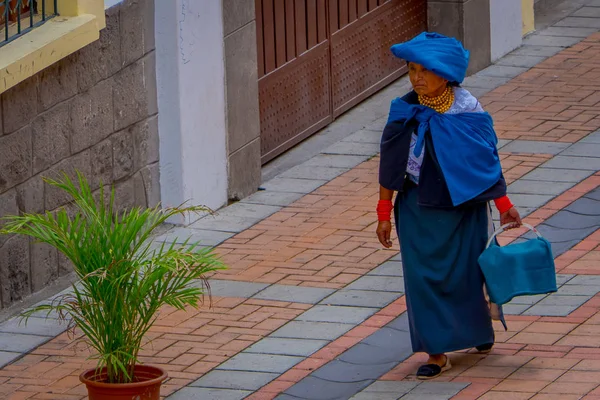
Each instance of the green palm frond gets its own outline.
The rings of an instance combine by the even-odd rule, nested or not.
[[[71,261],[80,281],[73,285],[72,293],[58,298],[50,304],[42,305],[21,314],[25,320],[35,313],[56,311],[67,318],[83,332],[89,345],[97,351],[98,368],[107,367],[108,382],[123,383],[130,382],[144,335],[153,324],[161,307],[167,305],[180,309],[201,306],[207,285],[200,285],[209,273],[226,267],[211,249],[201,248],[197,243],[171,244],[152,248],[151,241],[152,233],[170,218],[179,214],[211,212],[206,207],[194,206],[162,209],[158,207],[144,209],[137,207],[117,214],[114,203],[114,188],[106,200],[104,185],[95,196],[84,176],[77,172],[77,181],[72,181],[65,173],[61,180],[45,179],[47,183],[60,189],[70,196],[76,211],[71,216],[64,208],[54,212],[5,217],[6,223],[0,233],[26,235],[56,248]]]

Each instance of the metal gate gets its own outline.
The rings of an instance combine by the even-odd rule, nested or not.
[[[406,70],[406,66],[388,52],[391,45],[411,38],[426,29],[426,0],[255,0],[257,21],[259,94],[261,129],[261,145],[262,163],[267,162],[330,123],[333,119],[402,75]]]

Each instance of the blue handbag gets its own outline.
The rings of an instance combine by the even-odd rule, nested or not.
[[[517,296],[545,294],[557,291],[555,266],[550,243],[532,226],[528,224],[522,224],[535,233],[537,238],[518,243],[500,247],[494,238],[511,224],[507,224],[497,229],[489,239],[485,249],[478,259],[480,267],[484,275],[487,289],[490,299],[494,303],[500,305],[507,303]]]

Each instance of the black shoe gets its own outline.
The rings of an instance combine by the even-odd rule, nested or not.
[[[484,354],[488,353],[492,350],[494,343],[488,343],[478,346],[476,346],[476,350],[480,353],[484,353]]]
[[[441,375],[445,371],[450,370],[451,366],[450,360],[448,356],[446,356],[446,364],[442,367],[436,364],[430,364],[422,365],[418,370],[416,375],[418,379],[422,380],[426,380],[435,378]]]

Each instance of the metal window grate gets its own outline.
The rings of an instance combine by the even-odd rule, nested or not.
[[[57,0],[0,0],[0,47],[6,44],[39,26],[58,14]]]

